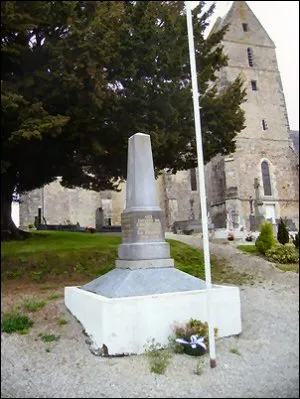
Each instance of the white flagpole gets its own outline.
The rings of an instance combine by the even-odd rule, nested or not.
[[[198,86],[197,82],[196,63],[193,32],[191,8],[188,5],[185,1],[186,10],[189,48],[190,62],[192,82],[193,100],[195,125],[197,149],[199,185],[199,194],[200,198],[202,222],[203,242],[205,269],[206,289],[207,295],[206,300],[209,335],[209,344],[210,364],[211,368],[216,367],[215,340],[214,333],[214,328],[212,324],[211,301],[211,275],[210,260],[209,245],[208,224],[206,200],[205,181],[204,169],[203,152],[200,117],[199,98]]]

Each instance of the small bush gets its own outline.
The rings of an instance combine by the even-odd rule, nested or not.
[[[285,264],[294,263],[298,263],[299,261],[299,254],[296,248],[291,245],[285,245],[279,244],[281,245],[277,245],[266,251],[266,256],[268,260],[277,263]]]
[[[57,336],[53,334],[43,335],[40,334],[41,340],[45,342],[49,342],[58,341],[60,339],[60,335],[57,335]]]
[[[21,334],[25,332],[27,333],[29,329],[33,325],[33,321],[29,319],[27,315],[22,314],[14,312],[15,311],[11,311],[3,314],[1,325],[1,329],[3,332],[10,333],[17,332]]]
[[[164,349],[162,345],[160,343],[156,343],[154,337],[146,346],[145,353],[148,359],[150,366],[150,371],[157,374],[165,374],[165,372],[167,368],[171,361],[172,356],[171,352],[167,349]]]
[[[289,243],[289,234],[285,224],[282,218],[280,218],[278,225],[277,239],[280,244],[284,245],[288,243]]]
[[[260,253],[265,254],[267,250],[269,250],[275,244],[275,240],[273,231],[273,227],[271,223],[265,222],[267,223],[262,224],[261,228],[261,232],[257,239],[255,243],[257,249]]]

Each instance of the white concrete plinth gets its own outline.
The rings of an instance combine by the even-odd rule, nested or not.
[[[76,318],[80,321],[88,335],[92,338],[94,345],[101,349],[105,343],[109,355],[126,354],[140,354],[144,352],[147,340],[153,338],[161,344],[168,344],[168,337],[175,334],[173,328],[175,323],[187,323],[191,318],[207,322],[207,308],[206,304],[207,290],[188,291],[162,294],[116,298],[109,298],[75,287],[65,287],[65,305]],[[241,313],[239,288],[235,287],[213,285],[211,292],[211,310],[213,317],[213,325],[218,328],[218,337],[234,335],[241,333]]]

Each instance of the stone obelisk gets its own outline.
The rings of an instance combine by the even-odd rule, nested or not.
[[[164,237],[164,217],[158,202],[156,183],[154,173],[150,136],[142,133],[137,133],[129,138],[127,173],[126,198],[126,207],[121,216],[122,233],[123,241],[118,250],[119,260],[116,261],[116,267],[137,268],[170,267],[175,265],[170,256],[170,248]]]

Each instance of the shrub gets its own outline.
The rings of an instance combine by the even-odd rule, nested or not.
[[[299,232],[293,237],[292,235],[292,241],[296,248],[299,248]]]
[[[147,347],[146,345],[145,353],[148,359],[150,366],[150,371],[155,373],[158,374],[165,374],[167,367],[170,363],[171,361],[172,355],[168,349],[164,349],[162,345],[160,343],[156,343],[154,338],[152,339],[150,343],[149,342]]]
[[[3,332],[10,333],[17,332],[21,334],[25,332],[27,333],[29,328],[33,326],[33,321],[29,319],[27,315],[17,313],[13,311],[11,311],[3,314],[2,320],[1,323],[1,329]]]
[[[279,244],[281,245],[277,245],[266,251],[266,257],[271,261],[277,263],[285,264],[294,263],[298,263],[299,261],[299,254],[296,248],[291,245],[285,245]]]
[[[34,224],[30,223],[29,225],[28,223],[28,228],[31,229],[33,229],[35,227]]]
[[[289,234],[285,224],[282,218],[280,218],[278,225],[277,239],[280,244],[284,245],[289,242]]]
[[[273,232],[273,227],[271,223],[266,222],[262,224],[261,229],[260,235],[258,237],[255,243],[257,249],[260,253],[265,254],[267,250],[268,250],[273,246],[275,245],[275,240]]]

